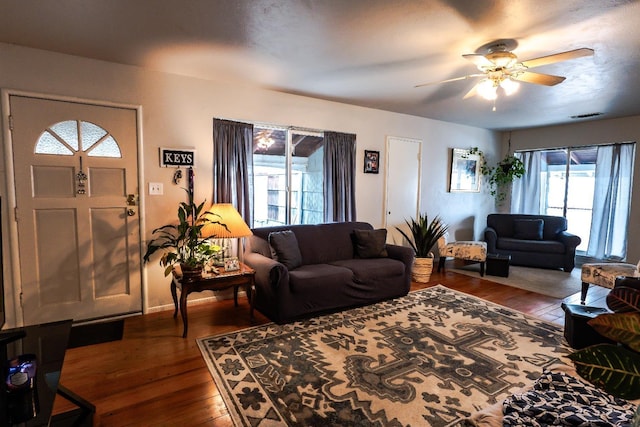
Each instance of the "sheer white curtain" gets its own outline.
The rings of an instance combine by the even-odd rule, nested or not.
[[[529,151],[523,152],[513,153],[524,163],[526,174],[521,178],[514,181],[512,185],[511,213],[518,214],[531,214],[536,215],[540,214],[542,209],[540,205],[541,201],[541,184],[542,158],[542,151]]]
[[[635,147],[634,143],[598,146],[595,175],[595,186],[592,215],[591,232],[586,255],[599,259],[620,260],[626,258],[628,223],[630,209],[633,165]]]

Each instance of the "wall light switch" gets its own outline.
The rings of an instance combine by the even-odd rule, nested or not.
[[[156,183],[150,182],[149,185],[149,195],[163,195],[163,184],[161,183]]]

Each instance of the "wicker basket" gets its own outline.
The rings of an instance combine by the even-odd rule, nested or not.
[[[425,283],[429,281],[432,273],[433,267],[433,257],[428,257],[426,258],[415,258],[413,265],[412,272],[412,280],[421,283]]]

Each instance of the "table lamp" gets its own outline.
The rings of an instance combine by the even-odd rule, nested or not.
[[[218,203],[213,205],[208,209],[207,213],[213,215],[206,215],[211,221],[218,221],[222,224],[208,223],[203,226],[201,230],[201,237],[206,238],[222,239],[241,238],[252,235],[252,233],[250,229],[239,213],[231,203]],[[242,250],[240,242],[238,245],[238,259],[242,261]],[[223,249],[223,252],[227,250]]]

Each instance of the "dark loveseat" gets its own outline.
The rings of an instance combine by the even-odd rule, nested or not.
[[[567,221],[564,217],[541,215],[503,214],[490,214],[487,218],[487,226],[484,237],[487,244],[487,254],[511,255],[511,264],[526,266],[548,268],[561,268],[570,273],[575,265],[575,251],[581,241],[580,237],[567,232]]]
[[[367,304],[406,295],[410,289],[411,271],[414,255],[410,248],[385,244],[386,230],[373,231],[371,224],[360,222],[345,222],[317,225],[298,225],[258,228],[252,230],[254,234],[248,238],[243,261],[255,270],[256,294],[255,307],[275,322],[282,323],[313,314]],[[362,239],[356,240],[356,232],[360,238],[376,236],[384,251],[379,253],[362,246]]]

